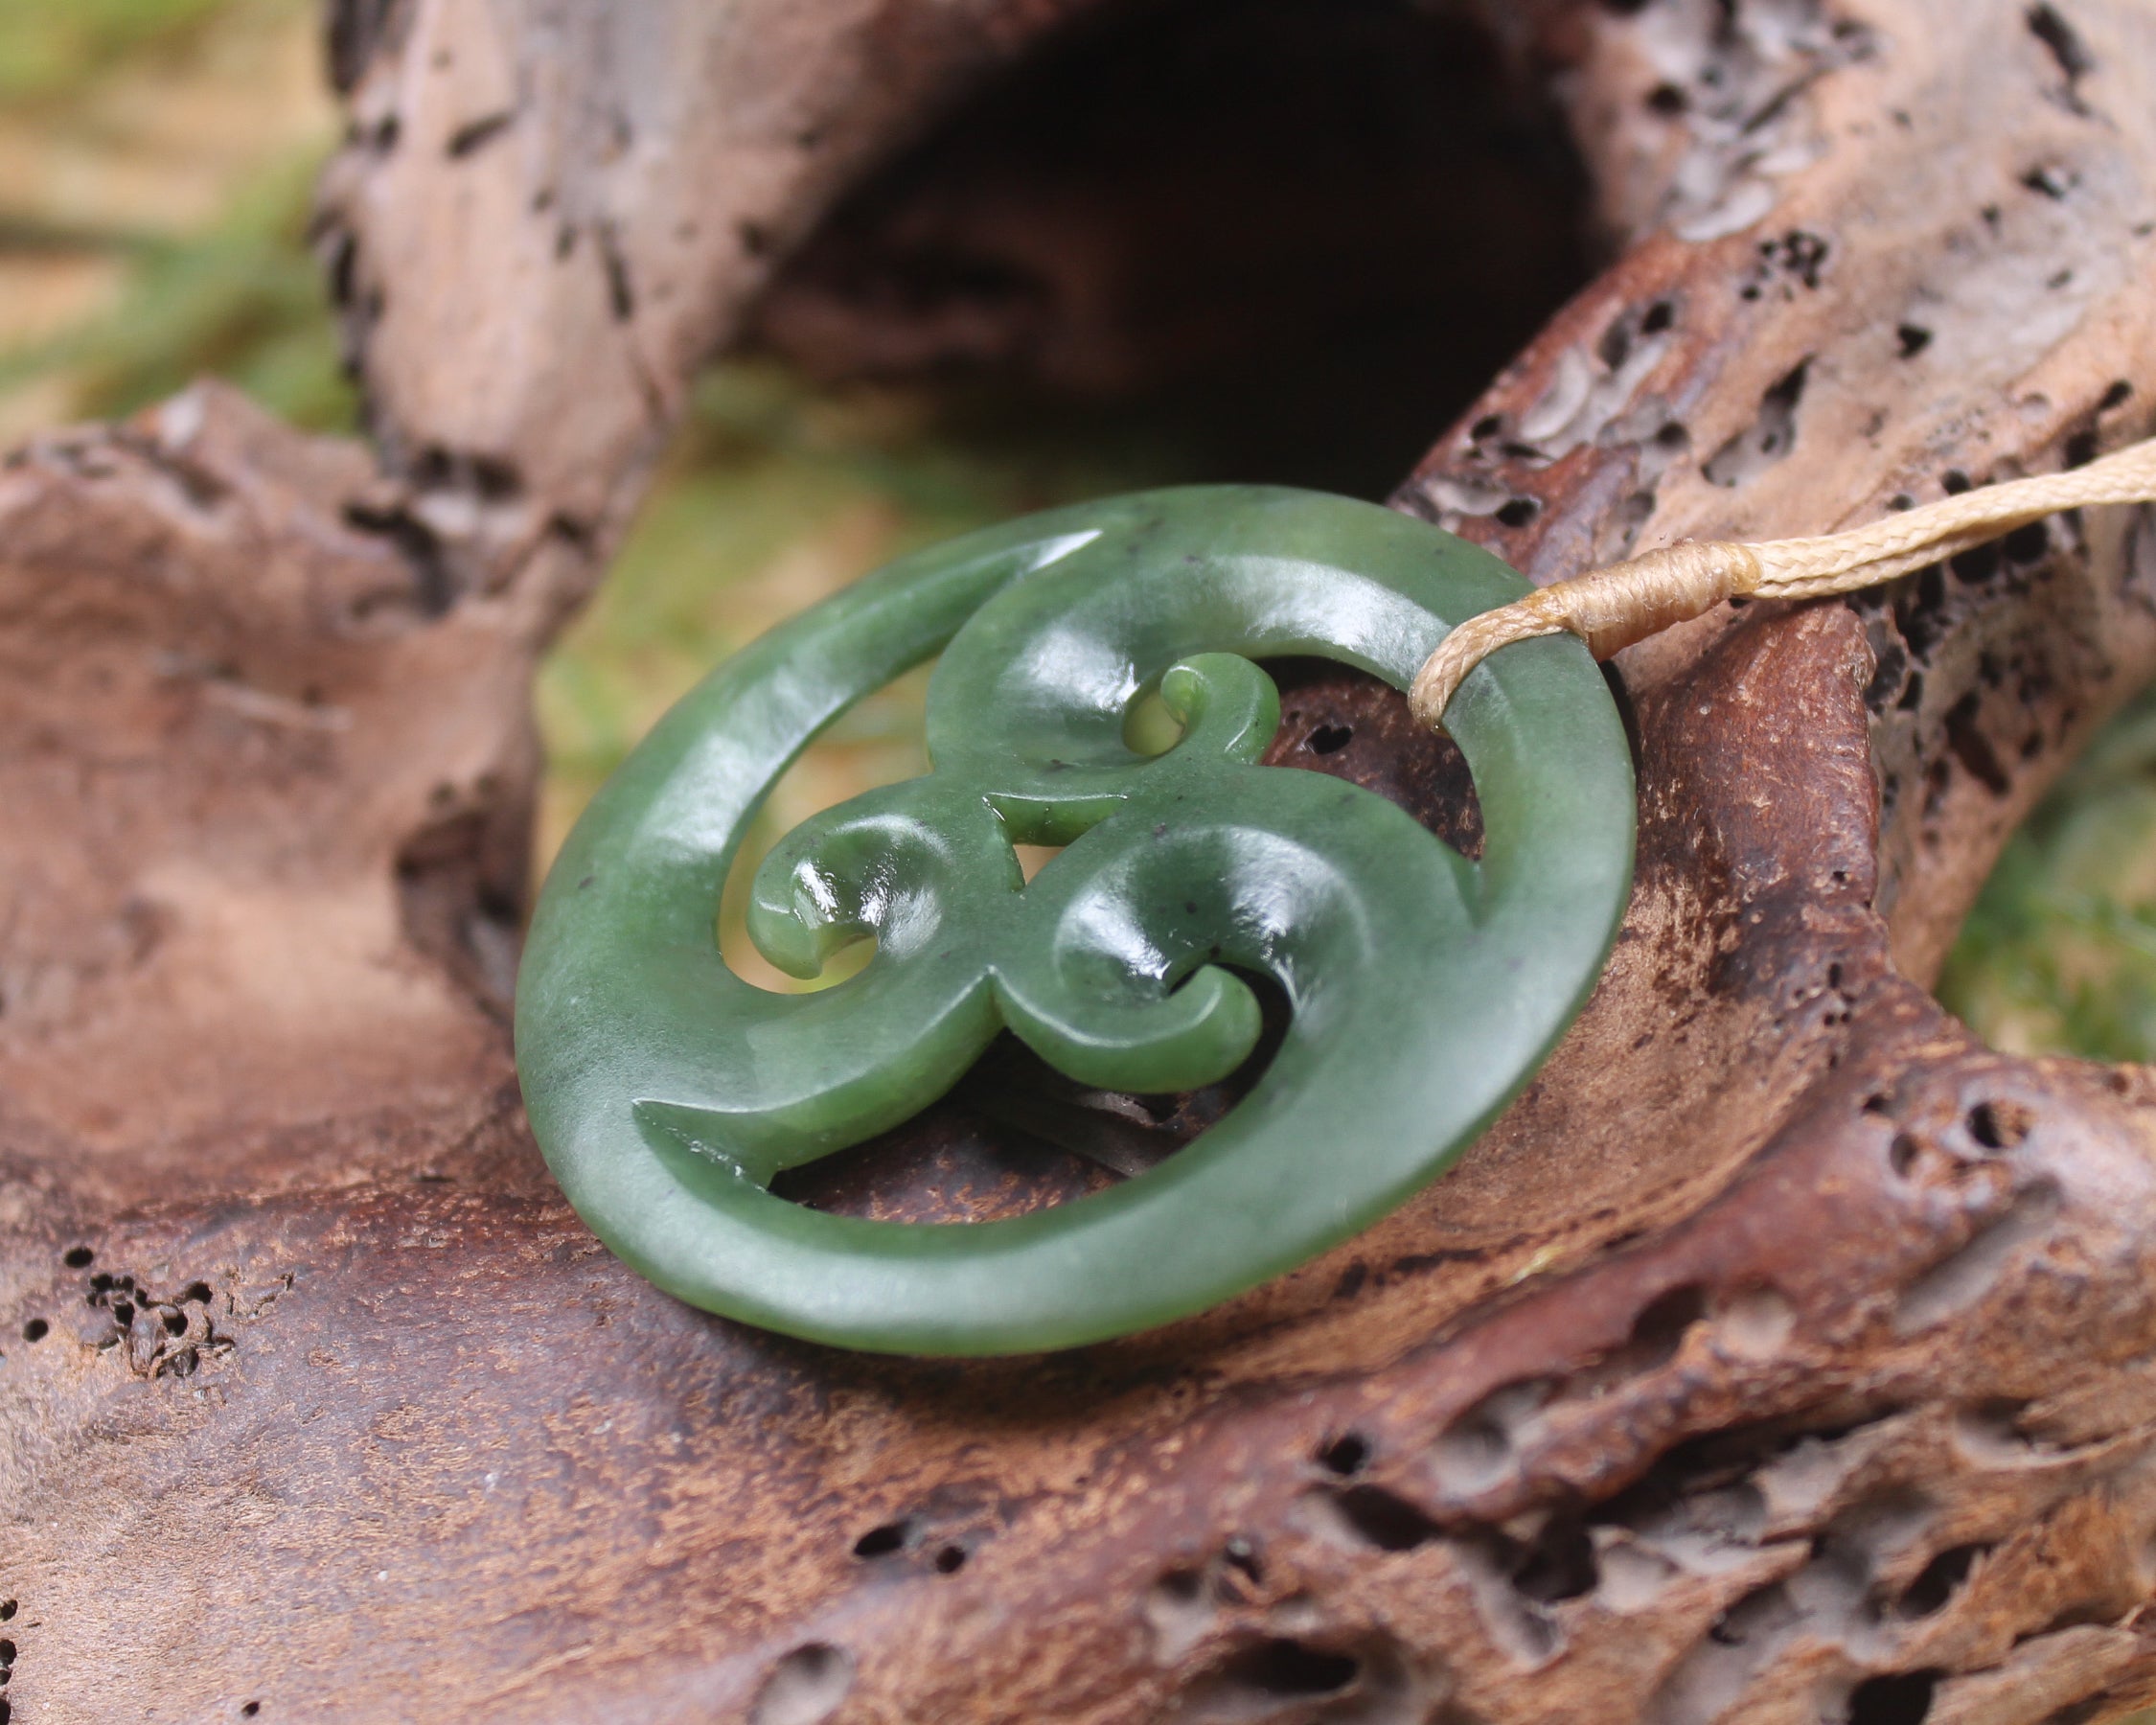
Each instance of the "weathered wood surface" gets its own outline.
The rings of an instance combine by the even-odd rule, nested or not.
[[[1603,989],[1538,1083],[1452,1178],[1335,1254],[1202,1321],[1065,1358],[973,1366],[863,1360],[769,1339],[682,1309],[616,1266],[561,1205],[520,1124],[501,1009],[534,762],[523,700],[531,660],[610,541],[693,362],[838,193],[1075,6],[688,8],[661,13],[428,0],[342,15],[356,133],[333,173],[325,246],[355,308],[388,472],[204,389],[122,428],[45,439],[0,472],[0,1659],[19,1718],[1324,1721],[2019,1725],[2110,1718],[2156,1691],[2143,1608],[2156,1586],[2156,1077],[1985,1052],[1922,989],[2001,838],[2099,718],[2156,669],[2156,547],[2145,518],[2066,518],[1856,604],[1728,610],[1626,656],[1642,785],[1640,887]],[[1645,539],[1826,530],[1952,485],[2053,466],[2147,430],[2156,375],[2156,19],[2128,0],[1568,5],[1488,9],[1502,48],[1564,102],[1617,254],[1443,439],[1398,497],[1549,577]],[[1275,758],[1376,783],[1440,824],[1461,818],[1441,746],[1411,735],[1397,699],[1337,674],[1294,688]],[[1012,1137],[978,1086],[911,1131],[899,1173],[833,1202],[998,1208],[1050,1157]],[[688,210],[722,215],[677,271],[660,264]]]

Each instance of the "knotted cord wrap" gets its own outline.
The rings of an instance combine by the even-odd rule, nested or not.
[[[2150,438],[2079,468],[1973,489],[1852,530],[1818,537],[1745,543],[1686,540],[1538,589],[1521,600],[1470,619],[1451,631],[1421,667],[1410,694],[1412,710],[1422,723],[1437,729],[1455,692],[1484,656],[1517,641],[1570,632],[1579,636],[1599,660],[1735,596],[1807,599],[1846,593],[1896,578],[2057,512],[2087,506],[2156,502],[2156,440]]]

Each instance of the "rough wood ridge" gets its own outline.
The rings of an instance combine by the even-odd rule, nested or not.
[[[18,1718],[924,1721],[2080,1725],[2156,1693],[2156,1076],[1983,1049],[1924,991],[2000,840],[2096,723],[2156,670],[2156,544],[2145,515],[2060,518],[1850,602],[1723,609],[1618,658],[1641,769],[1640,887],[1605,986],[1546,1074],[1456,1174],[1348,1248],[1203,1321],[1069,1357],[986,1367],[860,1360],[776,1341],[687,1311],[625,1273],[561,1205],[520,1122],[503,1015],[536,756],[524,706],[533,657],[603,564],[699,357],[745,327],[933,361],[952,348],[1083,368],[1084,250],[1042,241],[1025,293],[925,302],[872,223],[847,242],[863,273],[793,280],[842,196],[1082,23],[1080,0],[605,6],[586,0],[341,0],[332,32],[354,128],[326,183],[321,245],[368,387],[378,450],[303,439],[207,386],[125,426],[44,437],[0,471],[0,1665]],[[1669,538],[1817,534],[1984,480],[2059,468],[2149,431],[2156,380],[2156,18],[2132,0],[1495,0],[1438,16],[1562,107],[1611,262],[1432,448],[1395,501],[1478,537],[1545,582]],[[835,1171],[822,1200],[906,1214],[993,1212],[1063,1166],[1043,1136],[1014,1133],[991,1074],[902,1137],[882,1178]],[[1378,785],[1448,832],[1473,833],[1454,765],[1392,695],[1343,673],[1293,678],[1273,758]],[[950,243],[1017,244],[1007,204],[925,169],[902,195]],[[1250,7],[1283,42],[1411,10]],[[1136,39],[1204,9],[1165,4],[1111,19]],[[1061,1098],[1064,1138],[1129,1118]],[[1171,1141],[1204,1123],[1204,1096],[1148,1127]]]

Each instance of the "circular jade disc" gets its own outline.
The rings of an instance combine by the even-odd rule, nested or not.
[[[1485,845],[1472,863],[1385,799],[1329,775],[1256,765],[1278,721],[1267,657],[1322,655],[1405,687],[1449,626],[1527,590],[1494,556],[1380,506],[1279,488],[1194,486],[1067,508],[971,535],[903,559],[758,640],[684,697],[605,786],[572,834],[541,891],[519,980],[515,1029],[521,1080],[536,1136],[573,1205],[613,1252],[683,1300],[774,1330],[860,1348],[929,1354],[999,1354],[1087,1344],[1192,1314],[1307,1260],[1396,1207],[1451,1163],[1533,1073],[1593,988],[1628,892],[1634,821],[1632,766],[1618,713],[1584,646],[1568,635],[1511,646],[1470,677],[1446,718],[1476,780]],[[871,1138],[936,1099],[1004,1028],[1080,1083],[1134,1092],[1181,1091],[1225,1077],[1256,1043],[1259,1006],[1238,972],[1270,974],[1293,1014],[1281,1046],[1245,1100],[1185,1149],[1112,1189],[1010,1220],[932,1226],[830,1216],[772,1195],[774,1173]],[[808,977],[838,947],[872,934],[878,951],[859,976],[815,994],[777,995],[740,979],[722,959],[714,934],[722,883],[768,789],[818,730],[857,700],[939,652],[928,703],[929,775],[861,795],[790,833],[756,875],[748,932],[774,964]],[[1183,726],[1180,742],[1154,757],[1125,743],[1133,704],[1157,690]],[[1065,845],[1027,885],[1012,844]]]

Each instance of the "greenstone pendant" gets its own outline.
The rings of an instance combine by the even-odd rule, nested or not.
[[[1327,775],[1256,766],[1279,716],[1264,658],[1305,654],[1348,662],[1403,688],[1451,625],[1527,590],[1496,557],[1380,506],[1282,488],[1193,486],[1030,516],[905,558],[756,641],[678,702],[602,790],[556,861],[537,908],[516,995],[517,1063],[535,1134],[573,1205],[610,1248],[660,1286],[697,1305],[778,1331],[860,1348],[921,1354],[998,1354],[1063,1347],[1133,1332],[1199,1311],[1303,1262],[1393,1208],[1450,1165],[1531,1075],[1587,999],[1629,890],[1634,820],[1631,759],[1615,703],[1584,646],[1568,635],[1518,644],[1475,672],[1446,716],[1475,778],[1485,838],[1472,863],[1382,797]],[[1259,1083],[1220,1123],[1163,1163],[1109,1190],[1008,1221],[939,1226],[829,1216],[772,1195],[773,1175],[883,1132],[939,1097],[1006,1026],[1061,1072],[1099,1089],[1160,1093],[1219,1081],[1252,1050],[1261,1014],[1238,969],[1275,978],[1293,1017]],[[928,699],[929,775],[858,796],[790,833],[756,874],[748,932],[774,965],[808,978],[840,946],[872,934],[877,954],[857,978],[810,996],[761,991],[725,966],[714,932],[722,882],[767,790],[816,733],[851,703],[941,651]],[[1124,740],[1132,706],[1156,689],[1183,728],[1173,748],[1148,758]],[[1026,885],[1012,845],[1067,845]]]

